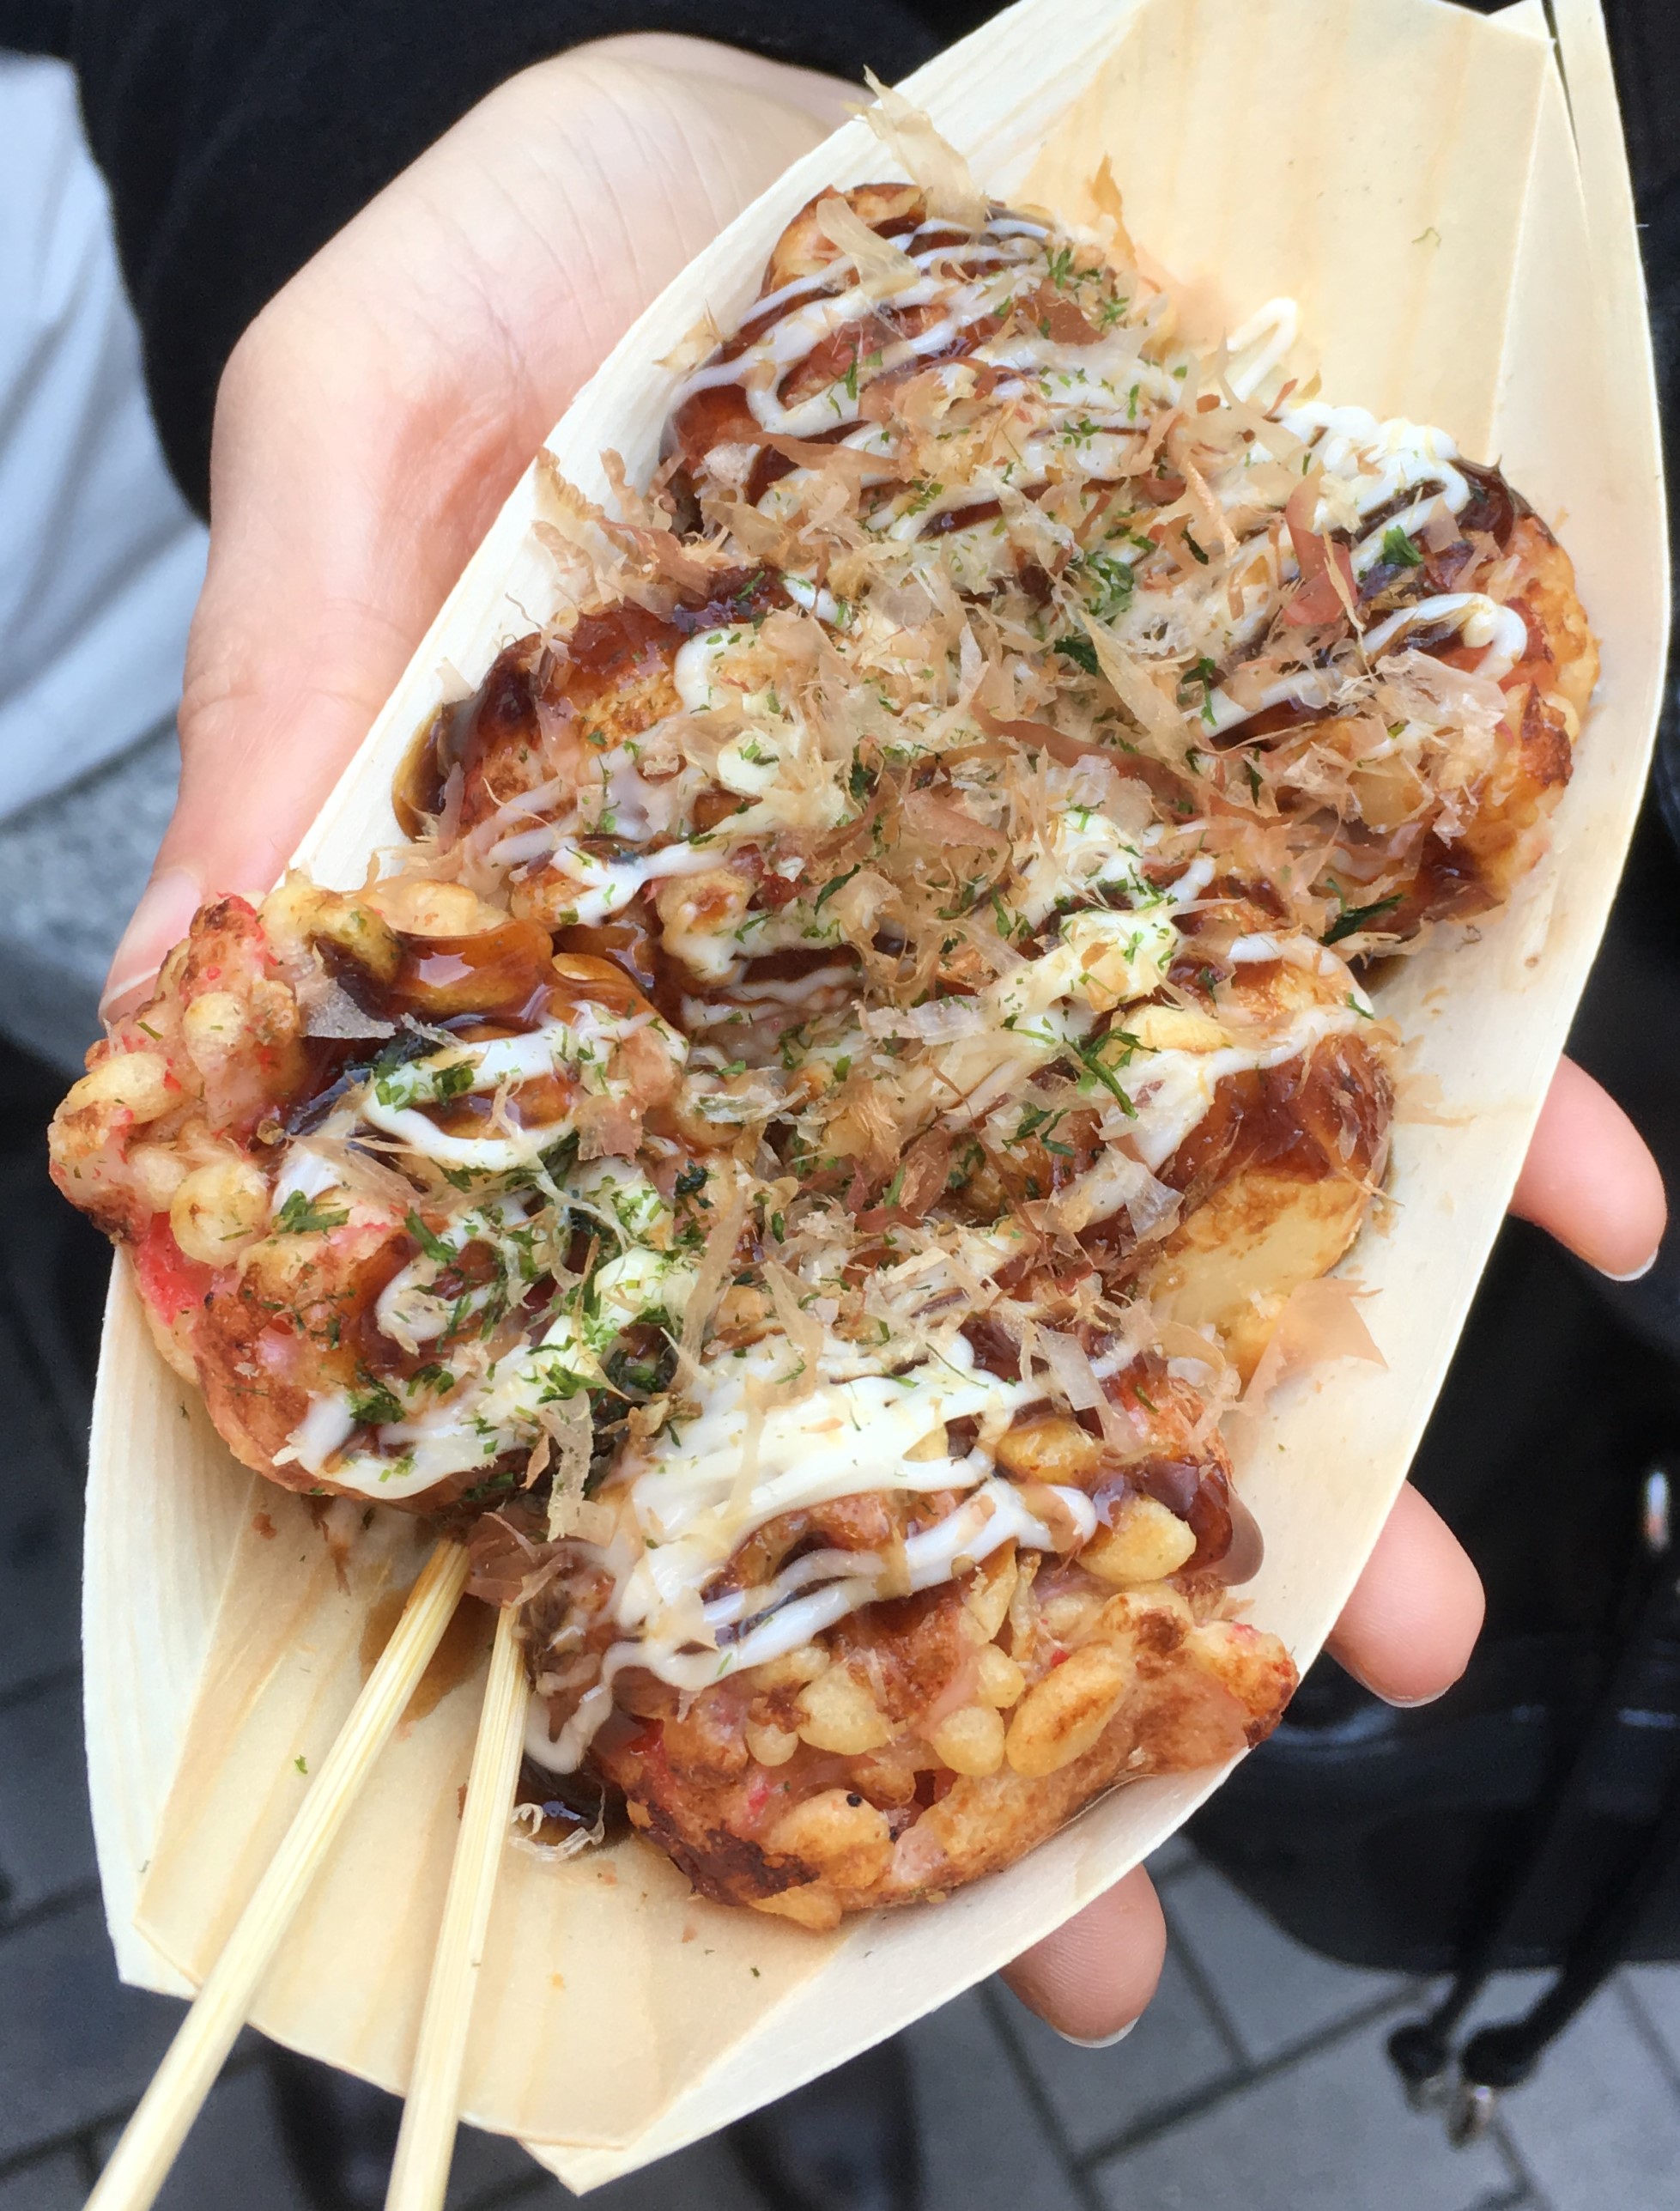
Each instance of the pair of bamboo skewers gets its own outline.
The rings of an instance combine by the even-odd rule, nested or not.
[[[202,1986],[88,2199],[87,2211],[149,2211],[214,2083],[314,1877],[330,1852],[363,1782],[395,1729],[463,1596],[469,1573],[465,1546],[447,1538],[437,1544],[409,1592],[403,1613],[270,1862]],[[452,2162],[464,2061],[478,1975],[524,1744],[528,1687],[513,1606],[499,1614],[456,1851],[422,2014],[386,2203],[386,2211],[441,2211]]]

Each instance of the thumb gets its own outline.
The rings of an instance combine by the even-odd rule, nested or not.
[[[103,1010],[126,1011],[207,895],[267,890],[320,808],[498,507],[575,390],[651,297],[742,207],[822,135],[805,74],[755,63],[741,82],[720,82],[714,49],[702,70],[603,48],[538,64],[493,93],[339,234],[258,317],[234,351],[219,390],[211,458],[211,544],[206,581],[190,638],[181,712],[182,789],[150,883],[113,960]]]
[[[145,991],[167,950],[183,936],[204,899],[232,890],[258,897],[274,884],[392,687],[429,612],[418,614],[415,635],[397,628],[389,613],[364,601],[318,598],[311,605],[276,591],[265,598],[299,627],[269,641],[240,667],[226,659],[225,604],[241,594],[255,565],[246,548],[216,550],[214,539],[206,585],[193,623],[179,720],[183,767],[178,800],[146,887],[113,958],[101,1011],[112,1018]]]

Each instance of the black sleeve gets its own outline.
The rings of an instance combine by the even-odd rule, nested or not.
[[[237,337],[260,307],[350,216],[481,98],[521,67],[593,38],[633,31],[677,32],[725,39],[769,57],[858,78],[866,65],[891,80],[935,52],[963,16],[990,10],[932,0],[847,0],[839,7],[803,8],[779,0],[0,0],[0,42],[58,52],[76,67],[89,142],[112,189],[122,263],[143,330],[148,381],[165,453],[189,501],[204,511],[210,425],[217,380]]]

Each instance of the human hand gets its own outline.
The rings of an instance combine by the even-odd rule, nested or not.
[[[525,70],[486,98],[344,228],[257,316],[230,357],[218,394],[211,456],[211,537],[206,582],[191,629],[180,712],[181,793],[148,888],[112,964],[105,1011],[132,1004],[205,896],[273,885],[501,503],[574,393],[643,307],[755,195],[841,120],[861,88],[694,39],[646,34],[603,40]]]
[[[1397,1705],[1424,1704],[1444,1693],[1464,1671],[1482,1625],[1484,1597],[1471,1559],[1428,1502],[1408,1485],[1403,1491],[1327,1645],[1342,1666],[1374,1692]],[[1662,1181],[1655,1163],[1627,1115],[1589,1076],[1566,1059],[1554,1078],[1513,1199],[1512,1212],[1545,1229],[1573,1252],[1615,1280],[1643,1273],[1654,1258],[1667,1217]],[[1148,1874],[1139,1868],[1006,1970],[1005,1977],[1019,1996],[1061,2032],[1081,2042],[1112,2040],[1138,2017],[1154,1992],[1164,1955],[1165,1923]]]
[[[527,70],[486,99],[328,245],[256,319],[231,358],[218,400],[212,460],[212,536],[207,584],[193,629],[181,714],[183,789],[154,878],[114,962],[106,1001],[119,1009],[142,988],[207,892],[269,887],[340,774],[501,501],[571,396],[648,299],[745,203],[842,117],[854,88],[691,39],[653,36],[608,40]],[[1375,1692],[1403,1703],[1439,1695],[1463,1671],[1482,1619],[1482,1592],[1470,1562],[1430,1507],[1410,1490],[1403,1494],[1330,1647]],[[1636,1273],[1654,1250],[1665,1214],[1659,1177],[1629,1122],[1592,1080],[1565,1062],[1553,1084],[1514,1206],[1609,1274]],[[1165,1929],[1146,1875],[1138,1871],[1017,1962],[1008,1976],[1022,1997],[1062,2032],[1084,2038],[1111,2036],[1143,2010],[1160,1970]]]

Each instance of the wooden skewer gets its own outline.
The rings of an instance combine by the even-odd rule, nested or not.
[[[459,1602],[468,1576],[467,1551],[456,1541],[439,1542],[409,1593],[403,1613],[266,1871],[206,1978],[89,2198],[86,2211],[148,2211],[243,2024],[272,1960],[373,1765],[397,1723]]]
[[[421,2025],[386,2202],[386,2211],[442,2211],[458,2119],[463,2068],[494,1886],[500,1871],[525,1740],[528,1690],[523,1649],[516,1631],[516,1608],[509,1606],[499,1616],[457,1849]]]

